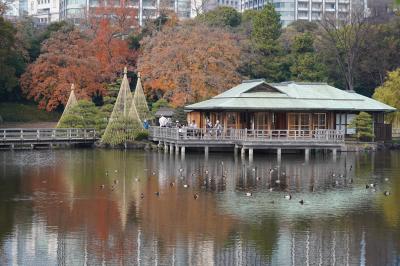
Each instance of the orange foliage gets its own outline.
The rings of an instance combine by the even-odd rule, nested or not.
[[[142,42],[143,53],[138,62],[138,68],[144,79],[145,92],[156,94],[157,90],[163,92],[163,97],[171,101],[174,106],[180,106],[214,96],[240,82],[241,77],[237,70],[239,64],[240,50],[238,42],[232,34],[220,28],[211,28],[204,25],[194,24],[186,24],[182,26],[170,27],[166,27],[154,36],[145,38]]]
[[[108,6],[110,7],[99,7],[93,10],[93,14],[89,17],[87,26],[85,31],[64,29],[55,33],[43,44],[39,58],[29,66],[26,72],[21,78],[21,85],[22,91],[28,99],[33,99],[39,103],[39,108],[49,111],[56,109],[60,104],[65,105],[68,99],[71,83],[75,84],[77,99],[87,98],[97,95],[103,95],[107,93],[105,85],[114,82],[125,66],[133,70],[138,53],[129,49],[128,43],[124,38],[135,23],[135,17],[136,11],[130,8]]]

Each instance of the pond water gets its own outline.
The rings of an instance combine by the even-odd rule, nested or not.
[[[304,163],[304,156],[284,154],[279,165],[273,155],[255,154],[254,161],[250,162],[230,153],[211,153],[206,161],[203,154],[186,154],[185,158],[160,152],[144,152],[111,150],[79,149],[81,150],[6,151],[0,152],[0,265],[383,265],[400,265],[400,152],[355,153],[339,154],[336,160],[327,155],[319,154]],[[366,189],[366,184],[376,183],[375,188]],[[384,196],[384,191],[390,191],[390,196]],[[290,193],[292,200],[284,199]]]

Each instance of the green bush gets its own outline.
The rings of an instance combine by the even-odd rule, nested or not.
[[[365,112],[360,112],[352,121],[349,126],[356,129],[356,136],[358,140],[363,141],[371,141],[374,137],[372,116],[369,114]]]
[[[103,134],[108,122],[109,112],[109,106],[100,108],[95,106],[93,102],[85,100],[80,100],[76,106],[72,107],[68,113],[62,117],[59,124],[59,128],[94,128],[100,136]],[[105,110],[102,109],[105,108]]]
[[[142,131],[140,131],[136,132],[135,136],[135,140],[139,141],[148,139],[149,134],[148,131],[144,130]]]

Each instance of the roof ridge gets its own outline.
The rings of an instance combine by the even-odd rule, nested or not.
[[[254,79],[242,80],[242,83],[246,83],[261,82],[265,82],[265,79],[261,78],[262,79]]]

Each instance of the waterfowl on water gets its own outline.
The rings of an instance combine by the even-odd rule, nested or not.
[[[256,170],[256,168],[253,168],[252,171],[255,172]]]
[[[302,199],[298,202],[302,205],[304,204],[304,200]]]
[[[376,184],[375,183],[371,183],[369,186],[372,188],[376,187]]]
[[[182,174],[183,170],[182,167],[181,169],[180,167],[179,172],[181,172]]]
[[[154,193],[156,196],[159,196],[160,194],[158,191]]]
[[[99,186],[100,189],[104,189],[105,187],[105,185],[103,184]]]
[[[135,178],[135,181],[138,182],[139,182],[139,178]]]
[[[208,175],[209,171],[207,170],[206,169],[205,174]]]
[[[349,181],[350,184],[354,183],[353,182],[353,178],[350,178]]]
[[[273,190],[272,186],[271,188],[270,186],[269,191],[272,192]]]
[[[276,184],[280,184],[281,181],[279,179],[275,181]]]
[[[256,178],[257,182],[258,181],[261,179],[258,175]]]
[[[365,186],[367,190],[368,188],[369,190],[370,186],[368,184]]]
[[[183,186],[184,188],[188,188],[190,186],[188,184],[184,184]]]
[[[194,196],[194,199],[196,199],[200,196],[197,194],[198,193],[194,194],[193,198]]]
[[[391,195],[390,194],[390,192],[388,191],[384,191],[384,195],[387,196]]]
[[[248,197],[252,196],[252,193],[251,192],[247,192],[246,195]]]
[[[153,170],[152,175],[156,175],[156,171],[155,173]]]
[[[119,171],[116,169],[113,171],[116,173]]]
[[[384,181],[387,181],[385,182],[389,181],[389,178],[385,178]]]
[[[285,199],[289,200],[293,199],[292,198],[291,194],[287,194],[289,195],[285,195]]]

